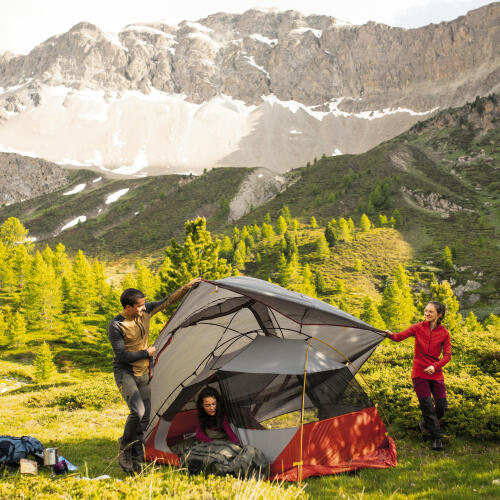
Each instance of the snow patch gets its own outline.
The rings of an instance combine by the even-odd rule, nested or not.
[[[314,35],[316,38],[320,38],[322,34],[322,30],[315,29],[307,27],[300,27],[302,28],[298,28],[291,30],[291,33],[303,34],[309,31],[311,31]]]
[[[115,202],[121,197],[125,195],[129,190],[129,188],[124,188],[126,189],[122,189],[108,196],[105,202],[106,204],[110,204]]]
[[[83,215],[84,216],[80,216],[74,219],[65,225],[61,228],[61,232],[65,230],[75,226],[79,223],[81,223],[86,222],[87,218],[87,217]]]
[[[271,39],[260,34],[255,33],[257,34],[253,34],[249,37],[254,40],[268,45],[272,47],[275,47],[278,43],[278,39]]]
[[[151,27],[142,25],[131,25],[124,28],[121,32],[134,31],[140,32],[147,33],[154,35],[165,37],[169,39],[178,43],[175,39],[175,36],[173,35]]]
[[[332,154],[332,156],[336,156],[344,154],[337,148],[336,147]]]
[[[64,196],[71,195],[78,193],[84,190],[86,186],[86,183],[84,183],[78,185],[70,191],[63,193]]]
[[[91,182],[96,183],[102,180],[102,177],[99,177],[95,179]]]
[[[270,79],[270,76],[268,72],[264,67],[257,64],[256,63],[253,56],[243,56],[243,58],[247,60],[250,65],[256,68],[260,71],[265,74],[268,79]]]
[[[289,133],[292,135],[298,135],[303,134],[303,132],[293,129],[292,131],[291,129]]]
[[[185,25],[189,27],[205,33],[209,33],[214,31],[212,29],[201,24],[196,22],[187,21],[186,23],[185,21]]]

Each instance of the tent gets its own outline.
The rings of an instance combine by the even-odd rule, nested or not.
[[[321,475],[365,468],[387,468],[396,465],[396,449],[375,406],[356,380],[355,374],[385,337],[385,333],[342,311],[323,302],[255,278],[240,276],[213,281],[204,280],[187,294],[157,339],[151,390],[152,411],[147,433],[146,454],[148,460],[177,465],[179,448],[193,440],[197,419],[196,396],[205,385],[210,385],[221,393],[229,420],[242,444],[250,444],[262,450],[270,464],[270,477],[294,481],[314,475]]]

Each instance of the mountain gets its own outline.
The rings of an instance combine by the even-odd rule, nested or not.
[[[85,21],[39,45],[26,56],[0,54],[0,150],[21,153],[28,151],[51,162],[97,168],[120,175],[137,176],[195,172],[219,166],[244,167],[265,167],[280,173],[299,166],[316,156],[363,152],[402,132],[440,108],[463,105],[466,101],[499,90],[500,3],[493,3],[452,21],[409,30],[370,22],[360,27],[326,16],[305,16],[296,11],[250,10],[242,14],[217,13],[195,22],[184,21],[173,27],[162,22],[130,25],[114,36]]]
[[[112,260],[123,259],[133,262],[138,256],[159,259],[170,238],[183,235],[183,221],[202,215],[207,217],[209,229],[219,234],[230,233],[233,226],[260,224],[269,212],[274,221],[284,204],[305,225],[313,215],[323,229],[330,218],[351,217],[358,223],[362,213],[367,213],[374,223],[380,214],[390,217],[396,209],[399,213],[398,233],[385,242],[376,242],[359,250],[361,259],[371,262],[379,250],[392,262],[396,255],[404,255],[405,264],[416,271],[436,272],[452,281],[464,304],[486,312],[500,305],[500,262],[498,258],[500,235],[500,183],[499,179],[500,151],[500,109],[497,95],[490,95],[458,108],[445,110],[418,124],[405,133],[362,154],[324,157],[312,164],[281,176],[264,169],[215,168],[200,176],[162,176],[126,180],[110,179],[85,170],[74,172],[70,184],[52,193],[0,208],[0,221],[12,216],[20,218],[41,247],[61,241],[73,252],[82,247],[87,253]],[[452,250],[455,269],[445,272],[442,263],[443,249],[447,246]],[[249,262],[247,271],[260,276],[259,265]],[[388,264],[378,274],[378,281],[386,279]],[[341,261],[339,272],[349,275]]]

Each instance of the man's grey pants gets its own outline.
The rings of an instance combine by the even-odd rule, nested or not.
[[[115,369],[114,373],[116,382],[124,400],[128,405],[130,413],[127,418],[122,439],[122,446],[124,447],[136,441],[145,442],[145,433],[150,417],[151,403],[150,399],[151,393],[149,382],[149,375],[137,376],[124,371]]]

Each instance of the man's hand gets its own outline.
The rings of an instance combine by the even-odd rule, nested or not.
[[[434,366],[432,365],[429,366],[423,370],[424,372],[425,373],[429,375],[433,375],[435,372],[436,371]]]
[[[149,357],[153,357],[155,355],[156,351],[156,347],[155,346],[151,346],[146,349]]]
[[[199,283],[201,281],[201,277],[198,277],[183,285],[182,289],[186,291],[188,290]]]

